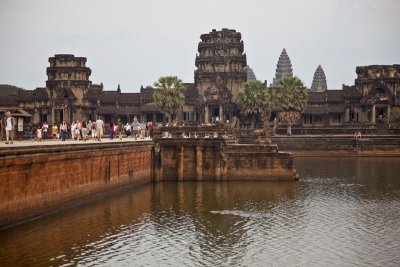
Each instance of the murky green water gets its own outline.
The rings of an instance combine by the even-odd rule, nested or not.
[[[74,265],[89,266],[99,265],[104,266],[398,266],[400,262],[400,158],[296,158],[296,167],[302,178],[299,182],[279,183],[166,183],[144,186],[137,190],[130,190],[108,198],[0,232],[0,266],[70,266]]]

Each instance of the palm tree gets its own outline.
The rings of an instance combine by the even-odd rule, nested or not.
[[[307,101],[308,95],[305,87],[302,81],[297,77],[285,77],[277,82],[280,88],[276,89],[277,91],[277,107],[280,111],[278,117],[282,123],[287,124],[287,135],[292,135],[291,129],[293,124],[299,120],[300,116],[300,112],[302,112],[307,105]]]
[[[256,115],[259,114],[261,115],[264,125],[268,125],[272,107],[272,102],[271,95],[266,85],[261,82],[257,80],[253,80],[245,82],[243,91],[239,92],[238,97],[238,102],[242,113],[246,115],[251,116],[251,129],[254,129],[255,119]]]
[[[156,104],[161,110],[164,113],[168,116],[170,123],[172,115],[176,114],[183,106],[184,102],[184,95],[185,87],[181,79],[176,76],[164,76],[159,78],[157,82],[154,83],[154,87],[159,88],[153,95],[153,98]]]

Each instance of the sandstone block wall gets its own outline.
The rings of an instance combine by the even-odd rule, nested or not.
[[[128,185],[141,184],[151,182],[152,150],[152,143],[134,143],[86,144],[67,146],[47,146],[31,148],[15,148],[9,151],[0,151],[0,228],[47,213],[63,208],[72,206],[100,195],[102,193]]]

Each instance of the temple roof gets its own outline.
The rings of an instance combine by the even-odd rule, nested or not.
[[[245,68],[245,69],[247,72],[247,81],[254,80],[256,80],[256,76],[252,68],[248,65]]]
[[[293,71],[291,61],[285,49],[285,47],[282,51],[277,64],[276,73],[275,77],[273,80],[273,85],[276,85],[277,81],[285,77],[292,77],[293,75]]]
[[[36,100],[48,100],[49,97],[47,92],[46,88],[40,87],[41,88],[36,88],[33,92],[33,98]]]
[[[87,100],[96,101],[98,98],[101,92],[101,88],[94,87],[90,87],[92,88],[89,88],[85,95],[85,97]]]
[[[139,106],[140,104],[140,93],[121,93],[119,96],[119,104],[133,104]]]
[[[16,106],[17,104],[17,96],[15,95],[10,95],[8,96],[4,96],[0,97],[0,105],[3,106]]]
[[[100,101],[103,102],[115,102],[117,101],[117,97],[118,95],[117,91],[103,91],[100,96]]]
[[[327,90],[327,86],[326,77],[324,71],[321,66],[322,65],[319,65],[316,70],[314,74],[313,80],[311,88],[311,91],[318,92],[323,92]]]

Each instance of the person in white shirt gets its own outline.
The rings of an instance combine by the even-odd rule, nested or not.
[[[49,126],[48,126],[47,122],[44,122],[42,126],[43,134],[43,139],[47,139],[47,134]]]
[[[13,144],[14,133],[15,123],[15,119],[11,116],[11,112],[9,111],[7,111],[6,116],[7,116],[6,123],[6,144]],[[10,140],[11,138],[11,142],[9,142]]]
[[[74,120],[71,125],[71,137],[74,141],[75,139],[75,134],[76,124]]]
[[[104,130],[104,123],[100,116],[99,116],[97,120],[96,121],[96,136],[98,140],[98,141],[102,141],[101,140]]]
[[[125,126],[125,130],[128,138],[131,134],[131,126],[128,122]]]

